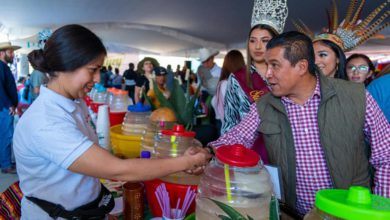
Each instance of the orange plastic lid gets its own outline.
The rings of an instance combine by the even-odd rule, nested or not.
[[[113,87],[111,88],[107,88],[107,91],[113,93],[116,89],[117,91],[117,89]]]
[[[112,91],[112,94],[117,95],[125,95],[129,93],[125,90],[122,90],[116,89]]]

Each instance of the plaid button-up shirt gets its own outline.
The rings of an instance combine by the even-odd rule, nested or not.
[[[314,206],[315,194],[318,190],[333,187],[330,175],[320,141],[320,135],[318,126],[317,115],[319,105],[321,98],[319,79],[318,81],[313,95],[302,105],[298,105],[285,96],[281,98],[291,124],[295,149],[296,147],[296,191],[297,197],[296,208],[301,214],[305,214]],[[364,129],[363,131],[367,139],[370,140],[372,154],[369,161],[376,171],[374,193],[390,198],[390,125],[375,101],[370,94],[366,91],[366,107]],[[236,126],[226,133],[216,141],[209,144],[216,147],[223,145],[240,143],[248,147],[252,146],[253,142],[258,134],[256,131],[261,121],[256,108],[256,103],[251,105],[250,111],[242,121]]]

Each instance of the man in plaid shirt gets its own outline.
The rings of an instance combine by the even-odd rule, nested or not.
[[[311,40],[305,35],[298,32],[288,32],[275,37],[268,43],[265,57],[268,67],[266,76],[271,88],[271,93],[261,98],[259,102],[252,105],[250,111],[240,123],[210,145],[216,148],[221,145],[242,144],[250,148],[259,132],[263,133],[271,165],[280,166],[282,177],[283,200],[290,206],[295,208],[302,215],[307,213],[314,205],[315,194],[318,190],[328,188],[347,188],[353,185],[372,187],[374,193],[390,198],[390,126],[384,115],[371,95],[365,91],[364,86],[338,79],[328,78],[322,75],[314,63],[314,53]],[[374,167],[375,175],[371,174],[369,166]],[[374,186],[370,186],[372,177],[374,181]],[[369,150],[364,140],[370,143]],[[370,149],[371,155],[367,153]]]

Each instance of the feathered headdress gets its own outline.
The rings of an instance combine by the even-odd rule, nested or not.
[[[388,0],[375,9],[363,20],[359,20],[360,15],[366,0],[362,0],[358,6],[358,0],[351,0],[344,20],[339,26],[338,21],[338,12],[335,0],[332,0],[332,7],[330,13],[328,11],[328,28],[323,33],[316,35],[301,21],[293,21],[294,24],[298,31],[304,33],[313,39],[313,42],[320,40],[328,40],[336,44],[344,51],[349,51],[362,44],[368,40],[368,39],[384,29],[385,27],[389,26],[390,22],[384,22],[390,13],[389,10],[385,11],[381,16],[379,16],[390,1]]]
[[[279,34],[283,32],[285,21],[288,15],[287,0],[255,0],[254,4],[253,9],[251,24],[251,29],[256,25],[260,24],[264,24],[269,26],[275,30]]]

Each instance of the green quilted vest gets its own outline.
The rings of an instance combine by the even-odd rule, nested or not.
[[[320,78],[321,100],[317,114],[321,145],[325,154],[326,161],[334,187],[345,189],[352,185],[356,185],[369,187],[370,183],[368,156],[368,150],[364,140],[364,135],[363,131],[365,118],[366,100],[364,85],[326,77],[321,74],[318,74]],[[295,149],[290,122],[289,122],[286,111],[279,97],[276,97],[269,93],[257,102],[257,108],[261,121],[258,131],[263,133],[267,150],[268,151],[270,163],[281,168],[282,181],[283,199],[290,207],[295,207],[296,197],[296,164]]]

